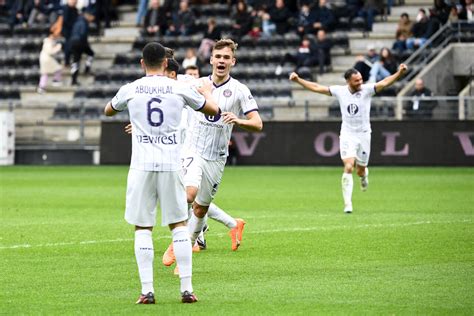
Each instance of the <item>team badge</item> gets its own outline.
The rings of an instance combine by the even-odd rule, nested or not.
[[[347,111],[349,115],[353,116],[357,114],[359,110],[358,105],[354,104],[349,104],[347,107]]]
[[[223,91],[223,95],[228,98],[228,97],[232,96],[232,91],[229,89],[227,89]]]

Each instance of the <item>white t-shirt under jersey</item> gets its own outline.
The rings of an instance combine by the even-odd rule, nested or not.
[[[233,124],[224,123],[220,116],[209,116],[199,112],[195,112],[193,116],[191,127],[187,135],[185,143],[186,148],[198,154],[203,158],[207,160],[213,160],[225,159],[228,155],[228,146],[231,136]],[[215,85],[212,94],[222,112],[232,112],[238,116],[242,113],[245,115],[253,111],[258,111],[258,107],[256,102],[247,86],[230,77],[227,81],[219,85]],[[211,80],[210,76],[206,79]]]
[[[188,84],[181,83],[163,76],[147,76],[122,86],[111,102],[113,108],[118,111],[128,108],[132,125],[132,149],[131,168],[146,171],[175,171],[181,169],[181,157],[182,137],[180,126],[183,108],[187,105],[197,111],[205,105],[205,99],[195,88]]]
[[[338,99],[339,104],[342,117],[341,133],[371,132],[370,118],[371,98],[376,92],[375,89],[375,84],[363,84],[360,90],[354,93],[351,93],[348,85],[340,86],[338,85],[329,87],[330,93]]]

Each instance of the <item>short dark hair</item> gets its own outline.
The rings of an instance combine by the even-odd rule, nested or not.
[[[344,76],[345,80],[349,80],[352,76],[353,75],[358,74],[359,72],[359,71],[353,68],[351,68],[347,70],[344,74]]]
[[[174,72],[178,73],[180,67],[177,61],[173,58],[168,58],[168,65],[166,69],[166,70],[171,72],[172,71],[176,71]]]
[[[174,50],[168,47],[163,47],[165,48],[165,52],[166,58],[174,58]]]
[[[199,70],[199,68],[195,65],[188,65],[185,69],[185,71],[189,69],[192,70]]]
[[[166,55],[166,51],[165,49],[160,43],[156,42],[151,42],[147,44],[146,44],[142,51],[142,57],[146,66],[149,67],[159,67],[164,60]]]

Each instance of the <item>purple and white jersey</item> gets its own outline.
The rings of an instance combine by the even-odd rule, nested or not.
[[[163,76],[147,76],[122,86],[111,102],[113,108],[117,111],[122,111],[128,107],[132,127],[132,155],[130,168],[146,171],[175,171],[181,169],[181,160],[182,134],[180,128],[183,108],[187,105],[197,111],[205,105],[205,99],[195,88],[188,84],[181,83]]]
[[[197,153],[204,159],[213,161],[217,160],[224,159],[228,156],[228,146],[231,136],[233,124],[224,123],[221,116],[209,116],[199,112],[195,112],[193,118],[190,130],[187,135],[185,143],[186,148]],[[258,107],[256,102],[247,86],[230,77],[227,81],[219,85],[215,85],[212,94],[222,112],[232,112],[238,116],[243,113],[245,115],[253,111],[258,111]],[[210,76],[206,79],[211,80]]]
[[[360,91],[353,93],[351,93],[348,85],[341,86],[339,85],[329,87],[330,93],[338,99],[339,104],[342,117],[341,134],[346,133],[371,132],[370,118],[371,98],[376,92],[375,89],[375,84],[363,84]]]

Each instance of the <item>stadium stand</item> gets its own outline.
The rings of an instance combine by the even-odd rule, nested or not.
[[[176,59],[182,62],[187,48],[198,48],[210,17],[215,18],[218,25],[224,35],[229,35],[233,24],[227,4],[215,3],[193,6],[196,18],[192,35],[145,37],[134,24],[136,5],[126,4],[117,7],[118,20],[111,29],[106,29],[99,32],[97,26],[92,26],[91,42],[93,49],[97,52],[91,77],[80,76],[81,86],[70,87],[67,70],[64,71],[64,85],[58,88],[50,87],[45,95],[39,95],[35,92],[39,77],[39,65],[38,58],[43,39],[49,30],[43,25],[33,25],[29,27],[18,25],[11,29],[8,24],[8,17],[3,10],[0,16],[0,40],[5,44],[0,47],[0,104],[22,103],[20,109],[36,109],[46,114],[24,123],[41,121],[44,126],[53,121],[56,129],[58,121],[63,121],[61,128],[77,127],[81,120],[87,120],[93,131],[90,135],[90,143],[97,143],[98,134],[93,134],[102,119],[101,112],[104,105],[116,92],[121,85],[139,78],[142,74],[139,64],[140,51],[149,40],[157,40],[168,46],[176,49]],[[232,75],[249,86],[261,107],[262,116],[267,120],[297,120],[338,119],[339,111],[332,98],[309,93],[287,81],[287,74],[294,70],[293,66],[285,65],[280,76],[274,72],[284,53],[295,51],[301,40],[297,33],[291,32],[258,38],[248,35],[242,36],[239,40],[238,61]],[[406,11],[413,19],[420,7],[427,9],[433,5],[432,0],[407,0],[391,8],[391,15],[383,14],[377,16],[371,32],[367,31],[367,21],[360,17],[351,17],[344,0],[331,1],[335,19],[334,30],[328,33],[333,45],[331,50],[332,66],[323,75],[312,76],[324,85],[343,84],[342,72],[355,64],[356,56],[364,54],[369,43],[377,48],[391,47],[400,14]],[[384,94],[395,96],[406,83],[414,78],[427,63],[451,42],[473,41],[472,25],[450,24],[439,29],[430,41],[416,52],[409,51],[397,56],[400,61],[407,60],[412,70],[405,80],[396,85]],[[395,116],[393,108],[385,101],[374,99],[373,117],[392,120]],[[201,66],[201,75],[210,74],[210,67],[205,61]],[[126,112],[118,117],[126,120]],[[311,73],[317,73],[316,67],[310,69]],[[27,143],[28,135],[22,138]],[[20,120],[26,115],[18,115]]]

